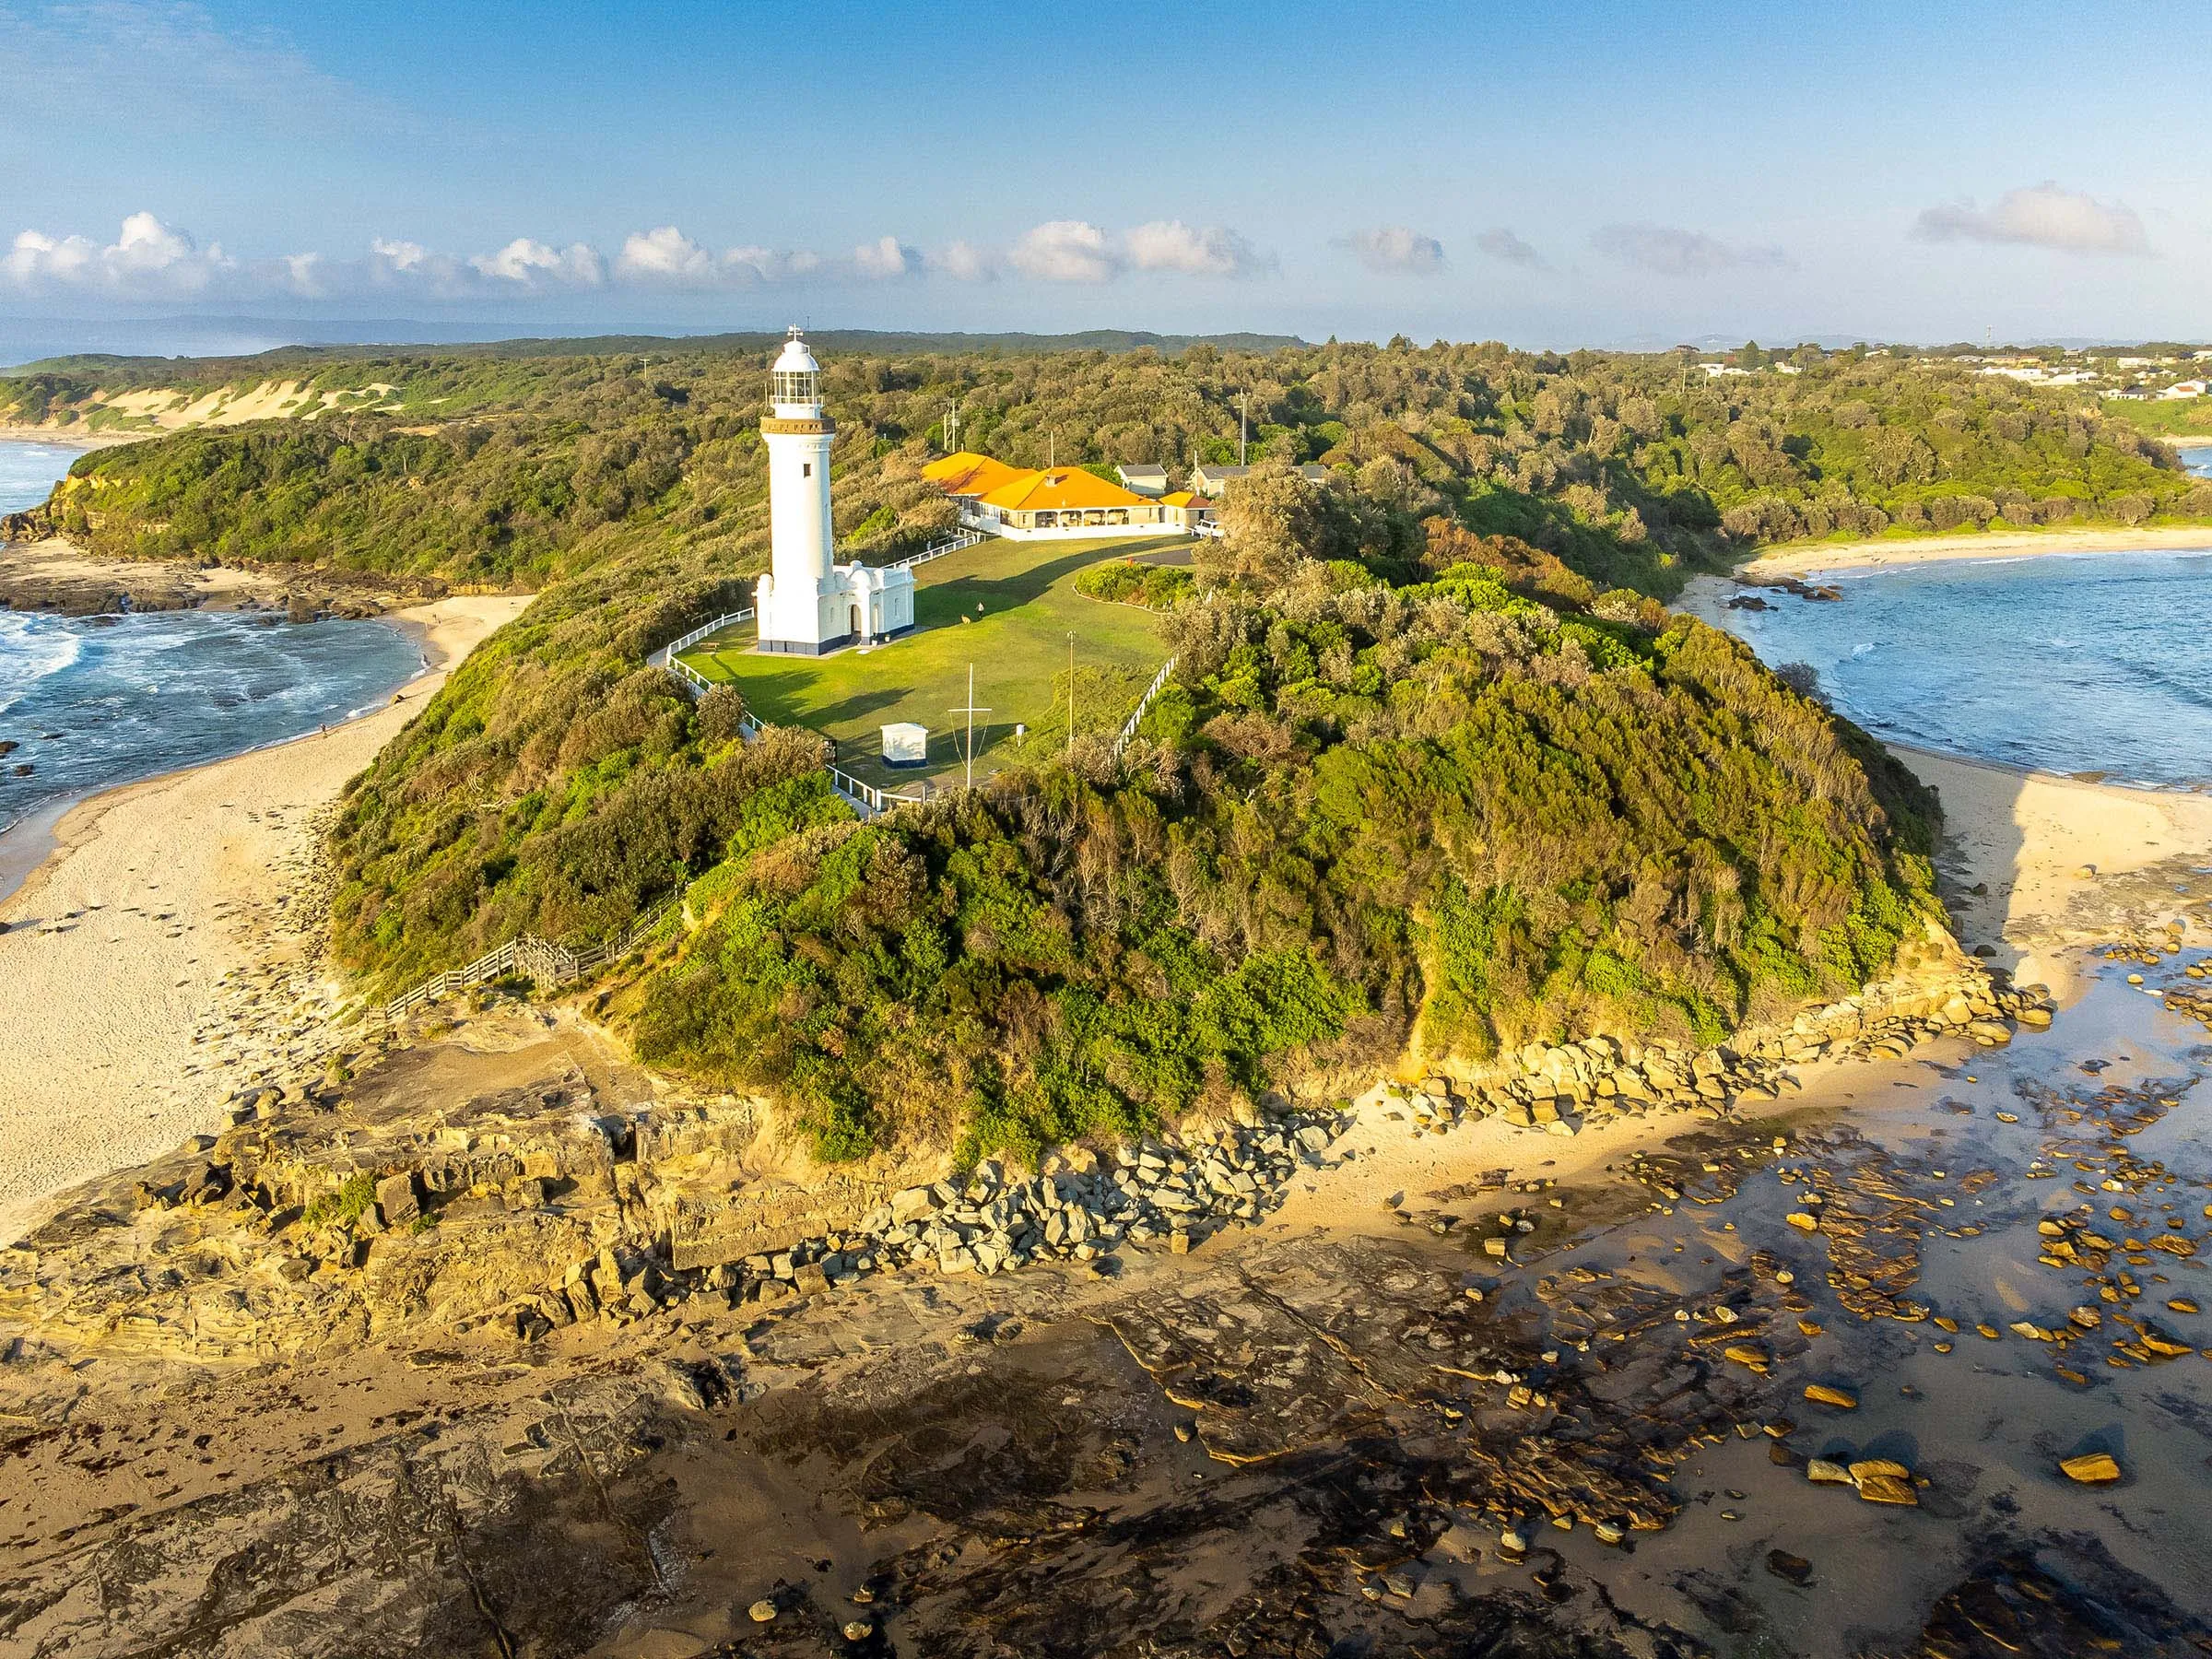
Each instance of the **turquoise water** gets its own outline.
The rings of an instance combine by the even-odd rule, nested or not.
[[[2184,465],[2192,473],[2201,477],[2212,477],[2212,446],[2181,448],[2179,453]]]
[[[1777,592],[1760,592],[1771,610],[1719,612],[1723,625],[1747,641],[1769,665],[1807,664],[1834,706],[1867,730],[1900,742],[2013,764],[2159,784],[2212,783],[2212,532],[2204,551],[2058,556],[1949,562],[1824,577],[1846,595],[1841,602],[1815,602]]]

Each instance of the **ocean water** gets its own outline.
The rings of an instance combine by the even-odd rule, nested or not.
[[[1824,578],[1846,594],[1841,602],[1815,602],[1775,592],[1759,593],[1772,610],[1718,612],[1722,624],[1749,642],[1768,665],[1809,664],[1833,705],[1867,730],[1901,743],[2062,772],[2102,772],[2116,780],[2170,785],[2212,782],[2212,535],[2205,551],[2059,556],[1962,561],[1841,573]]]
[[[22,511],[44,502],[53,484],[65,475],[71,464],[86,451],[76,447],[42,442],[0,441],[0,514]]]
[[[16,746],[0,758],[0,828],[56,796],[76,794],[290,738],[374,707],[420,670],[420,650],[402,630],[382,622],[334,620],[295,625],[265,615],[191,611],[76,618],[0,611],[0,743]]]
[[[2212,446],[2192,446],[2181,448],[2178,452],[2186,469],[2198,477],[2212,477]]]
[[[0,610],[0,744],[14,747],[0,757],[0,830],[50,801],[219,758],[296,735],[374,707],[420,669],[420,650],[402,630],[382,622],[334,620],[298,625],[261,615],[193,611],[76,618]]]
[[[49,803],[289,738],[373,707],[420,670],[420,652],[403,631],[382,622],[335,620],[297,625],[254,614],[190,611],[74,618],[0,609],[0,831]],[[41,503],[81,450],[46,443],[0,442],[0,512]]]

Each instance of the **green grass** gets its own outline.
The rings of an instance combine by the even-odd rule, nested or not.
[[[2169,438],[2201,438],[2212,433],[2212,396],[2191,399],[2137,401],[2119,399],[2104,399],[2100,406],[2107,418],[2117,418],[2147,434]]]
[[[737,685],[755,716],[766,722],[804,726],[837,740],[841,764],[873,784],[894,786],[959,773],[962,718],[949,712],[967,701],[969,665],[974,667],[975,701],[991,712],[976,720],[977,774],[1047,755],[1066,741],[1069,633],[1075,633],[1077,733],[1116,730],[1167,653],[1154,617],[1136,608],[1097,602],[1076,592],[1075,575],[1096,562],[1178,547],[1187,538],[1041,543],[991,539],[918,569],[915,632],[888,645],[815,660],[753,653],[754,628],[747,623],[703,641],[682,658],[707,680]],[[924,724],[931,731],[927,768],[896,771],[880,764],[880,725],[903,720]]]

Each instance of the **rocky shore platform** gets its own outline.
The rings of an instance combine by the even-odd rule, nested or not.
[[[220,1132],[84,1189],[0,1258],[0,1634],[39,1653],[2198,1653],[2212,1629],[2193,1552],[2211,1542],[2183,1441],[2211,1406],[2194,1316],[2206,1173],[2162,1141],[2190,1133],[2202,965],[2171,935],[2116,941],[2091,976],[2112,1007],[2062,1017],[1931,934],[1891,983],[1716,1049],[1587,1041],[1291,1100],[1118,1148],[1064,1147],[1031,1170],[890,1160],[826,1172],[794,1158],[764,1101],[688,1096],[628,1064],[582,1011],[487,994],[394,1028],[308,1018],[289,983],[243,983],[209,1057],[261,1055]],[[2087,1018],[2101,1053],[2092,1073],[2065,1025]]]
[[[187,609],[276,610],[300,622],[328,617],[359,619],[374,618],[442,594],[442,584],[396,585],[388,577],[348,579],[347,573],[320,570],[252,569],[171,560],[99,558],[50,533],[41,513],[0,514],[0,609],[82,617]]]

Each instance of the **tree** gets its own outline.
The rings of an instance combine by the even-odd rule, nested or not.
[[[1287,582],[1305,559],[1336,557],[1324,492],[1284,461],[1264,457],[1246,477],[1230,485],[1218,516],[1224,533],[1221,538],[1201,542],[1194,553],[1194,566],[1201,584],[1214,588],[1246,582],[1270,591]]]

